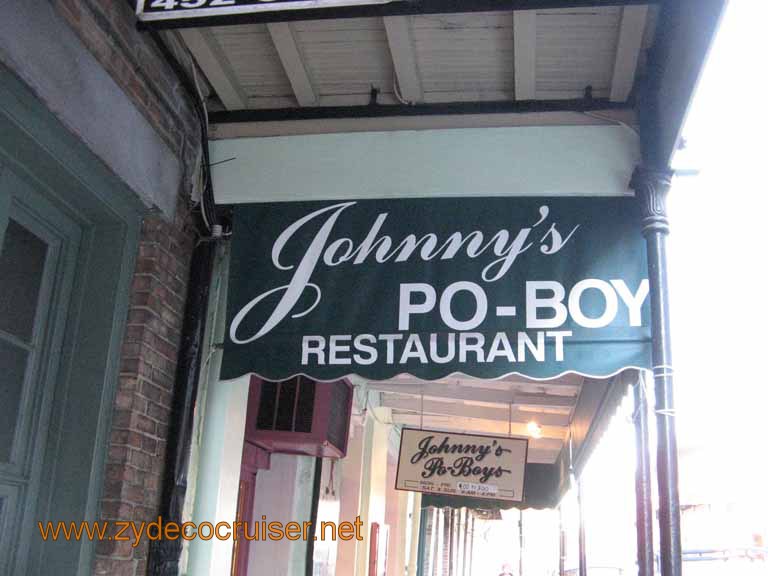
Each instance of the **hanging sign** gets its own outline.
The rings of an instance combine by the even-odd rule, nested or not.
[[[139,0],[137,4],[137,16],[139,20],[146,22],[164,20],[180,20],[192,18],[225,16],[296,10],[305,10],[388,3],[393,0]]]
[[[645,248],[635,198],[472,198],[461,198],[260,204],[235,206],[228,297],[228,328],[222,369],[225,379],[251,373],[276,381],[303,374],[318,380],[333,380],[352,374],[379,381],[405,372],[430,381],[456,372],[487,379],[514,373],[545,380],[569,372],[605,377],[627,367],[648,368],[650,355],[649,311]]]
[[[408,429],[402,429],[395,489],[438,494],[487,498],[519,502],[523,500],[524,483],[528,444],[526,439]]]

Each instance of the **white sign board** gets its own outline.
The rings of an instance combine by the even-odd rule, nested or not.
[[[306,10],[388,3],[393,0],[139,0],[137,4],[137,16],[139,20],[146,22],[165,20],[180,20],[194,18],[241,15],[292,10]]]
[[[523,501],[523,494],[528,445],[527,439],[409,429],[402,429],[396,484],[396,489],[428,493],[496,499],[519,502]]]

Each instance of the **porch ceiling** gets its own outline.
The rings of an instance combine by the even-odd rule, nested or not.
[[[392,423],[403,426],[471,433],[505,435],[509,433],[517,437],[529,437],[528,423],[534,420],[541,428],[541,438],[529,438],[528,462],[552,464],[556,461],[567,438],[585,380],[581,375],[567,374],[557,379],[544,381],[531,380],[520,376],[511,376],[496,380],[481,380],[463,376],[450,377],[440,381],[424,381],[405,375],[381,382],[367,382],[367,389],[380,393],[380,406],[390,409]]]
[[[243,111],[253,111],[259,121],[290,117],[290,112],[355,107],[370,113],[373,90],[378,110],[391,106],[411,107],[416,114],[430,105],[477,104],[481,114],[487,104],[548,102],[556,110],[558,101],[567,109],[629,106],[636,77],[643,72],[647,50],[654,36],[657,6],[636,5],[619,6],[595,0],[598,6],[554,9],[409,15],[260,23],[186,28],[178,30],[215,91],[214,119],[245,118]]]

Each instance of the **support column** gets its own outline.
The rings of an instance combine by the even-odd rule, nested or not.
[[[659,513],[661,576],[682,576],[682,564],[676,432],[674,418],[673,371],[672,364],[669,311],[666,241],[669,230],[666,208],[666,199],[671,183],[671,171],[638,167],[633,175],[630,185],[636,192],[643,206],[643,234],[647,242],[649,282],[651,306],[652,353],[657,431],[657,478],[659,490]]]
[[[440,576],[453,576],[451,571],[452,565],[451,559],[452,547],[452,533],[454,512],[453,508],[446,507],[442,509],[443,515],[443,524],[441,534],[443,546],[441,555],[442,567],[440,574]]]
[[[524,541],[523,510],[519,510],[519,557],[518,576],[523,576],[523,568],[524,562],[523,558],[524,548]]]
[[[466,565],[468,521],[469,512],[467,508],[462,508],[461,513],[461,521],[459,537],[460,539],[459,545],[460,557],[460,561],[458,571],[458,576],[466,576],[467,569]]]
[[[587,576],[588,572],[587,564],[586,545],[585,515],[584,511],[583,484],[581,477],[577,481],[577,495],[579,519],[579,538],[578,542],[579,548],[579,576]]]
[[[445,529],[446,516],[444,508],[440,508],[436,508],[437,514],[437,518],[435,536],[435,547],[434,570],[434,576],[445,576],[444,571],[444,565]]]
[[[368,573],[369,561],[371,525],[375,522],[381,527],[386,524],[386,486],[387,458],[389,443],[389,432],[390,426],[384,422],[390,418],[385,408],[371,408],[375,412],[368,415],[365,424],[365,437],[363,451],[363,475],[361,483],[360,514],[366,535],[362,541],[358,542],[356,557],[357,563],[355,574],[362,575]]]
[[[636,449],[636,471],[635,475],[637,550],[638,576],[654,576],[653,511],[649,445],[648,414],[647,400],[644,389],[644,374],[638,374],[638,381],[634,385],[634,413],[633,417],[635,429]]]
[[[471,519],[469,537],[469,550],[468,573],[471,574],[472,573],[472,569],[474,554],[474,545],[475,523],[475,515],[471,513]]]
[[[565,576],[565,570],[566,550],[567,542],[563,516],[562,503],[558,508],[559,532],[559,557],[558,576]]]
[[[341,483],[340,508],[339,516],[341,521],[353,521],[355,517],[361,514],[361,488],[364,472],[363,463],[366,446],[364,425],[358,416],[353,416],[346,458],[340,461]],[[355,539],[346,541],[338,539],[337,548],[336,570],[338,574],[351,575],[355,573],[357,563],[358,543]]]

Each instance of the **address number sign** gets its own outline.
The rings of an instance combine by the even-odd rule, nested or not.
[[[137,16],[141,21],[148,22],[164,20],[178,20],[194,18],[230,15],[240,15],[291,10],[306,10],[387,3],[392,0],[139,0],[137,7]]]

